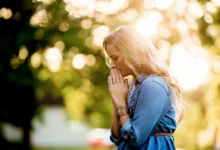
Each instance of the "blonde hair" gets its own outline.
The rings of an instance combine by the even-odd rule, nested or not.
[[[172,92],[172,96],[171,100],[173,100],[172,104],[176,110],[178,123],[179,122],[183,119],[184,110],[183,107],[187,105],[182,101],[181,102],[180,96],[182,91],[180,87],[177,83],[177,80],[170,76],[169,72],[163,67],[161,66],[159,56],[156,49],[152,43],[147,39],[140,34],[134,27],[130,26],[122,26],[118,28],[117,28],[106,37],[103,42],[104,53],[106,57],[106,61],[108,65],[108,57],[105,50],[107,49],[107,45],[112,44],[114,44],[120,52],[124,55],[125,59],[125,63],[133,70],[136,75],[138,75],[138,73],[146,73],[147,75],[154,74],[158,75],[163,77],[168,85]]]

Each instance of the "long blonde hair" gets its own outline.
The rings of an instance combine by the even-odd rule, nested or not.
[[[134,27],[130,26],[121,26],[112,32],[104,39],[103,44],[104,53],[107,59],[106,58],[107,61],[108,57],[105,50],[106,50],[108,44],[114,44],[117,48],[122,54],[125,58],[125,63],[133,70],[136,75],[141,72],[148,74],[146,75],[155,74],[163,77],[168,85],[172,92],[172,104],[176,110],[178,123],[179,122],[183,119],[184,110],[183,106],[187,105],[182,101],[180,97],[182,92],[181,88],[178,84],[176,79],[170,76],[169,72],[160,64],[159,54],[158,56],[157,51],[153,44],[147,39],[140,34]]]

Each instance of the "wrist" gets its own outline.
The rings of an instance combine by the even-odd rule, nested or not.
[[[118,116],[122,116],[127,114],[128,110],[128,108],[125,104],[125,106],[118,106],[117,108],[117,112]]]
[[[119,106],[124,106],[128,105],[124,102],[117,102],[119,103],[115,103],[116,110]]]

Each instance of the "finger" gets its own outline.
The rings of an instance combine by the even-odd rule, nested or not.
[[[108,84],[112,84],[112,77],[110,76],[108,76]]]
[[[113,69],[111,69],[111,73],[112,81],[113,85],[115,83],[117,83],[116,80],[115,74]]]
[[[124,79],[120,71],[118,69],[117,73],[118,71],[118,75],[119,77],[120,83],[123,83]]]
[[[128,87],[128,79],[125,79],[125,83],[124,81],[126,87]]]
[[[120,83],[118,71],[115,67],[114,71],[116,82],[116,83]]]

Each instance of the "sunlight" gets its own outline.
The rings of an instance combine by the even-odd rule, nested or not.
[[[173,4],[174,0],[166,0],[166,2],[163,1],[165,0],[156,0],[156,8],[163,10],[167,9]]]
[[[144,7],[147,9],[151,9],[155,7],[155,2],[157,1],[153,0],[144,0]]]
[[[39,25],[39,26],[43,27],[49,23],[49,20],[47,15],[48,15],[46,10],[45,9],[41,9],[43,10],[38,11],[31,17],[30,22],[31,25],[35,26]]]
[[[220,0],[211,0],[214,5],[219,6],[220,6]]]
[[[206,23],[207,22],[209,24],[213,23],[213,19],[211,15],[207,13],[204,15],[204,19]]]
[[[209,67],[207,58],[206,58],[203,56],[196,56],[186,50],[183,45],[179,44],[175,44],[177,45],[174,45],[172,51],[173,51],[170,59],[170,67],[175,76],[179,81],[184,90],[191,90],[195,89],[207,81],[209,76]],[[200,51],[201,52],[202,52],[201,48]]]
[[[63,41],[58,41],[53,45],[61,51],[63,51],[65,47],[65,45]]]
[[[125,21],[129,21],[133,20],[137,17],[138,13],[136,9],[130,9],[128,10],[121,14],[119,14],[118,18],[120,19],[118,20]]]
[[[13,14],[11,10],[11,9],[3,7],[3,8],[0,9],[0,19],[1,17],[5,19],[10,19],[11,18]]]
[[[217,37],[219,34],[218,26],[217,28],[216,25],[212,25],[214,24],[210,25],[206,28],[206,33],[211,36],[213,37]]]
[[[72,17],[79,18],[85,16],[92,16],[94,12],[95,7],[95,3],[94,0],[64,0],[64,1],[66,4],[66,11],[69,12],[69,16]]]
[[[84,29],[88,29],[92,26],[92,22],[91,19],[83,19],[81,22],[81,27]]]
[[[107,36],[107,35],[110,31],[109,27],[104,25],[103,25],[101,26],[100,26],[94,29],[92,33],[93,35],[93,41],[94,45],[101,47],[102,45],[103,39],[104,41],[105,36]]]
[[[197,142],[200,148],[205,147],[206,145],[211,143],[214,138],[215,134],[215,126],[213,124],[209,124],[206,128],[207,129],[204,129],[199,132]]]
[[[36,2],[41,2],[46,5],[52,4],[51,3],[55,0],[31,0],[35,3]]]
[[[59,49],[55,47],[51,47],[53,48],[48,48],[45,53],[45,57],[47,62],[46,63],[49,69],[53,72],[55,72],[59,70],[61,66],[62,56],[62,55]]]
[[[137,22],[136,27],[138,31],[146,37],[148,37],[152,36],[157,33],[157,26],[163,19],[163,17],[161,13],[157,12],[151,12],[149,13],[143,18]]]
[[[128,5],[128,1],[126,0],[112,0],[110,1],[96,1],[95,8],[96,11],[99,12],[100,12],[107,15],[119,13],[117,12],[122,9],[127,7]]]
[[[173,11],[177,13],[177,14],[184,15],[185,15],[187,6],[188,6],[188,1],[186,0],[182,0],[184,1],[175,1],[175,6],[173,7]]]
[[[85,66],[86,62],[86,59],[84,54],[76,54],[72,61],[72,66],[77,69],[81,69]]]
[[[69,24],[66,22],[62,22],[59,26],[59,30],[63,32],[65,32],[69,30]]]
[[[27,58],[28,54],[28,51],[26,47],[25,46],[21,46],[20,50],[19,51],[18,57],[23,60]]]
[[[215,56],[213,62],[213,69],[216,73],[220,73],[220,56]]]
[[[183,20],[179,20],[177,23],[177,27],[179,32],[184,33],[186,33],[188,29],[188,27],[187,23]]]
[[[86,64],[89,66],[91,66],[95,64],[96,60],[94,56],[90,54],[86,56]]]
[[[200,4],[198,2],[192,1],[194,2],[190,2],[188,6],[188,10],[191,15],[197,18],[198,18],[202,17],[204,13],[202,8]]]
[[[206,8],[209,12],[214,13],[216,13],[217,10],[215,5],[213,3],[209,2],[206,3]]]
[[[32,54],[30,62],[32,67],[34,68],[38,68],[41,64],[41,54],[40,54],[36,52],[37,53]]]

